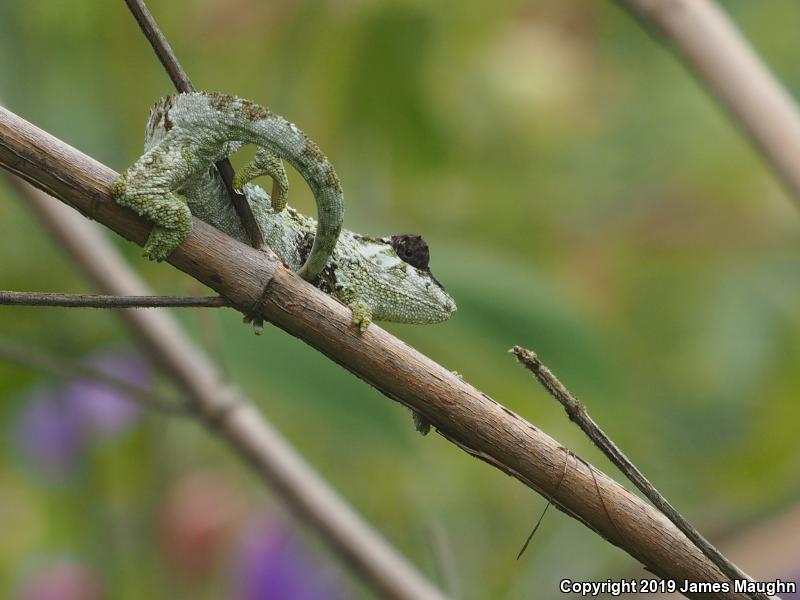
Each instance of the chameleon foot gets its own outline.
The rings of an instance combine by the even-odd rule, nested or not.
[[[279,156],[266,148],[259,147],[253,160],[235,174],[233,185],[235,189],[242,190],[244,185],[257,177],[264,175],[270,176],[273,181],[271,200],[272,207],[275,212],[280,212],[285,208],[288,189],[288,178],[282,162]]]
[[[151,260],[159,262],[166,260],[169,256],[184,240],[188,234],[190,227],[183,230],[168,229],[158,226],[154,226],[149,237],[143,248],[143,256]]]
[[[372,310],[364,301],[357,301],[350,305],[350,307],[353,313],[352,322],[359,327],[360,332],[365,332],[368,328],[372,321]]]
[[[136,185],[131,183],[126,171],[111,185],[110,192],[119,205],[129,208],[155,224],[144,246],[143,256],[155,261],[164,261],[185,239],[191,230],[192,216],[184,198],[167,189],[140,191]]]
[[[255,335],[260,336],[263,332],[263,320],[261,317],[252,315],[244,315],[242,321],[246,324],[252,324],[254,333]]]
[[[430,431],[431,427],[431,423],[420,413],[412,410],[412,415],[415,428],[422,436],[426,436]]]

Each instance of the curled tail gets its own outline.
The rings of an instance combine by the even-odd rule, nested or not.
[[[309,255],[298,274],[306,280],[312,280],[320,274],[332,254],[342,227],[343,215],[343,197],[340,183],[333,166],[317,145],[292,123],[261,106],[244,99],[217,93],[195,94],[206,99],[211,109],[220,113],[227,124],[229,139],[253,144],[264,150],[257,159],[268,163],[269,154],[273,153],[288,162],[300,173],[311,189],[317,206],[318,216],[316,235]]]

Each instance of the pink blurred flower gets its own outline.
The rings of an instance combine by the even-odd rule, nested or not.
[[[73,559],[61,558],[38,568],[27,576],[22,582],[18,589],[17,597],[21,600],[101,600],[104,596],[102,583],[98,575],[86,566]]]
[[[173,575],[184,580],[202,580],[213,574],[227,556],[231,540],[245,513],[246,507],[244,496],[225,474],[211,471],[201,471],[184,476],[171,487],[159,511],[158,530],[160,548],[165,561]]]

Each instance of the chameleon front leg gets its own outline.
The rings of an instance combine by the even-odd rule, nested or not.
[[[367,330],[373,319],[373,310],[369,303],[358,293],[351,288],[346,287],[337,291],[336,295],[352,312],[352,323],[357,326],[362,333]]]
[[[119,176],[112,185],[110,191],[117,203],[132,210],[154,224],[153,228],[143,250],[144,256],[152,260],[159,261],[165,260],[184,240],[191,230],[192,216],[185,200],[174,192],[189,175],[189,163],[186,159],[189,148],[174,145],[162,144],[153,148],[142,156],[137,162]]]
[[[241,190],[245,184],[262,175],[269,175],[273,181],[271,200],[272,207],[275,212],[280,212],[285,208],[288,189],[288,177],[281,158],[274,152],[267,148],[259,146],[256,151],[254,159],[235,174],[233,184],[236,189]]]

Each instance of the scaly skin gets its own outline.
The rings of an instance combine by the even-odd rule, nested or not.
[[[427,245],[419,237],[369,238],[341,228],[343,210],[341,189],[333,167],[314,143],[288,121],[253,103],[222,94],[192,93],[163,98],[153,108],[146,129],[144,155],[113,184],[112,193],[119,204],[129,207],[156,224],[145,247],[145,255],[154,260],[163,260],[183,241],[191,228],[191,213],[242,242],[248,239],[218,174],[209,165],[251,142],[257,146],[255,159],[235,175],[234,185],[244,192],[268,245],[285,264],[325,291],[336,296],[353,310],[353,321],[363,332],[373,319],[405,323],[431,323],[445,320],[457,309],[454,302],[428,269]],[[319,222],[286,206],[287,180],[280,156],[297,169],[314,192],[319,215]],[[264,173],[274,181],[272,198],[260,187],[247,182]]]

